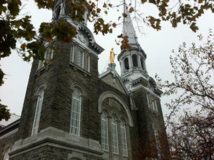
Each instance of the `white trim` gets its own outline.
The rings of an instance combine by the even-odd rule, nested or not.
[[[109,133],[108,123],[108,119],[106,113],[102,113],[101,116],[101,146],[104,151],[109,151],[109,141],[108,143],[109,139],[109,136],[108,131]],[[106,144],[105,142],[104,138],[105,140],[106,138]],[[102,134],[104,131],[104,135]]]
[[[70,125],[70,134],[78,136],[80,136],[81,122],[81,116],[82,104],[82,100],[81,96],[82,94],[80,89],[75,87],[74,90],[76,90],[80,93],[79,98],[73,96],[75,95],[73,95],[74,91],[72,94],[72,101],[71,110]],[[77,105],[78,109],[78,112],[74,111],[74,100],[78,102],[78,107]],[[73,120],[78,121],[78,126],[73,126]],[[72,116],[72,113],[74,116],[74,113],[77,117],[77,115],[79,116],[78,119],[74,119]],[[76,128],[77,129],[77,133],[72,132],[72,128]]]
[[[97,57],[98,59],[98,55],[92,50],[86,46],[81,44],[81,42],[80,44],[77,38],[73,38],[73,43],[77,45],[81,48],[85,50],[88,50],[89,52],[90,53]]]
[[[90,70],[91,66],[90,68],[91,63],[91,59],[89,55],[90,54],[87,54],[87,58],[88,64],[87,62],[88,68],[88,72],[90,72]]]
[[[113,154],[119,154],[119,142],[118,133],[119,135],[118,130],[118,126],[117,119],[114,117],[113,117],[111,125],[112,125],[112,129],[111,127],[112,131],[112,150]]]
[[[140,85],[133,87],[129,90],[132,92],[133,92],[140,89],[144,89],[145,90],[152,95],[157,98],[160,99],[160,98],[161,97],[156,94],[150,89],[141,85]]]
[[[124,156],[128,156],[128,146],[127,139],[126,126],[124,122],[121,122],[120,125],[120,129],[121,133],[120,131],[121,135],[121,146],[122,144],[121,148],[122,146],[122,155]]]
[[[12,153],[11,158],[17,155],[19,155],[30,151],[47,145],[54,146],[60,148],[66,149],[71,151],[75,151],[85,153],[92,155],[99,154],[100,156],[102,152],[101,149],[99,142],[95,140],[87,138],[70,135],[69,133],[59,129],[53,127],[49,127],[47,128],[42,130],[36,135],[29,137],[25,139],[21,139],[15,142],[15,144],[13,145],[11,153]],[[53,140],[60,143],[45,142],[41,144],[38,143],[47,139],[49,140]],[[69,147],[65,147],[64,148],[63,143],[67,143],[65,144],[70,145]],[[24,148],[24,151],[20,151],[17,153],[13,154],[13,152],[20,150],[23,150]],[[35,143],[36,143],[40,144],[35,146],[37,147],[33,147]],[[31,145],[32,147],[32,148],[30,147]],[[78,148],[80,149],[75,149]]]
[[[10,150],[11,152],[11,147],[8,147],[6,151],[5,153],[4,151],[4,155],[3,160],[9,160],[10,157],[9,156]]]
[[[31,135],[34,135],[38,133],[39,126],[41,114],[43,103],[44,93],[44,89],[42,89],[39,91],[39,95],[38,95],[36,104],[34,112],[34,118],[32,128]]]

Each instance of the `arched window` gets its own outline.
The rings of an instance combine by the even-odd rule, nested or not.
[[[129,62],[128,58],[125,58],[124,63],[125,69],[128,70],[129,68]]]
[[[140,58],[141,62],[141,66],[143,70],[145,70],[144,66],[144,62],[142,57]]]
[[[101,145],[103,150],[107,151],[109,150],[108,137],[108,120],[107,115],[106,113],[102,113],[101,118]]]
[[[119,153],[118,142],[118,132],[117,123],[118,125],[116,117],[114,116],[112,120],[112,143],[113,153]]]
[[[121,138],[122,150],[122,154],[126,156],[127,155],[128,155],[127,139],[126,126],[124,121],[121,121],[120,129],[121,131]]]
[[[32,131],[32,135],[34,135],[38,133],[39,125],[41,114],[42,107],[44,95],[44,88],[40,88],[42,89],[39,89],[37,96],[37,99],[35,111],[33,124]]]
[[[138,63],[137,56],[135,53],[134,55],[132,55],[133,66],[136,67],[138,67]]]
[[[81,112],[81,92],[78,88],[74,88],[72,96],[72,100],[71,113],[70,131],[70,133],[76,135],[80,135],[80,128]]]
[[[104,152],[104,157],[112,156],[113,154],[113,159],[129,159],[129,154],[128,150],[129,146],[129,126],[133,125],[132,121],[132,117],[130,117],[130,113],[129,110],[125,110],[128,106],[117,95],[112,92],[104,92],[100,97],[98,101],[99,102],[98,106],[98,110],[100,114],[101,126],[101,145]],[[108,150],[104,150],[105,142],[108,143]]]

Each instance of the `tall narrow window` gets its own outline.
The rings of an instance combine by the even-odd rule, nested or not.
[[[148,107],[150,109],[152,109],[151,98],[149,94],[146,95],[147,99]]]
[[[89,73],[90,71],[90,56],[88,54],[87,59],[87,66],[88,68],[87,69]]]
[[[113,153],[119,153],[118,142],[118,132],[117,125],[117,121],[116,117],[113,117],[112,122],[112,145]]]
[[[44,95],[44,89],[40,89],[38,95],[36,105],[35,111],[33,124],[32,131],[32,135],[34,135],[38,133],[39,125],[41,114],[42,107]]]
[[[135,53],[134,55],[132,55],[133,66],[136,67],[138,67],[138,63],[137,56]]]
[[[128,58],[125,58],[124,63],[125,69],[128,70],[129,68],[129,62]]]
[[[104,113],[102,113],[101,118],[101,145],[103,150],[107,151],[109,150],[108,137],[108,119],[106,114]]]
[[[49,48],[48,47],[44,55],[44,60],[39,60],[38,67],[39,70],[40,68],[44,67],[45,62],[46,64],[50,63],[50,62],[53,58],[53,49]]]
[[[5,151],[3,160],[9,160],[9,153],[11,149],[12,148],[9,148]]]
[[[85,69],[85,55],[83,51],[82,50],[78,53],[80,54],[80,58],[81,58],[79,66],[80,66],[80,67]]]
[[[141,66],[143,70],[145,70],[143,58],[141,57],[140,61],[141,59]]]
[[[79,89],[78,88],[74,88],[72,96],[72,100],[71,115],[70,131],[70,133],[76,135],[80,135],[80,127],[81,111],[81,93]]]
[[[120,126],[121,128],[120,127],[121,131],[121,138],[122,150],[122,154],[126,156],[128,155],[127,139],[127,136],[125,123],[126,122],[122,121]]]
[[[153,99],[152,102],[153,110],[157,112],[158,112],[158,108],[156,99]]]
[[[45,53],[45,57],[44,58],[47,64],[48,63],[49,63],[51,59],[52,61],[53,57],[53,52],[54,50],[50,48],[48,48]]]
[[[82,62],[82,52],[80,50],[79,51],[77,47],[74,47],[74,61],[73,62],[77,65],[81,67],[83,66],[81,66]]]

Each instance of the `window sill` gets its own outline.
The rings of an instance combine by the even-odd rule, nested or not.
[[[118,157],[119,153],[113,152],[113,155],[117,155]]]
[[[128,158],[128,155],[122,155],[123,157]]]
[[[74,68],[74,70],[78,70],[82,72],[85,76],[91,76],[91,73],[87,71],[75,64],[71,62],[70,61],[70,66]]]

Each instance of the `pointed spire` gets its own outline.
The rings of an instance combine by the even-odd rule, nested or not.
[[[124,2],[124,13],[123,28],[123,36],[127,36],[128,38],[128,44],[129,44],[131,48],[139,48],[140,46],[137,40],[136,32],[135,31],[132,21],[130,14],[126,5],[125,0]]]

